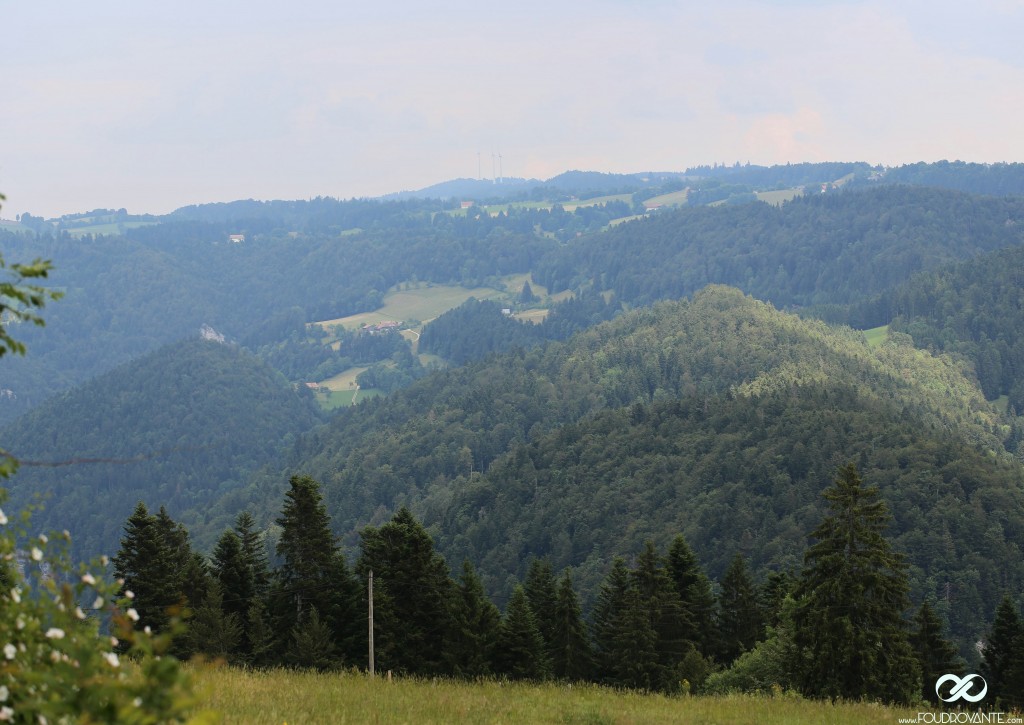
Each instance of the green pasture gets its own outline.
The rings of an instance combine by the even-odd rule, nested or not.
[[[72,236],[81,236],[86,234],[95,235],[118,235],[125,229],[133,229],[146,226],[154,225],[158,223],[153,221],[128,221],[119,223],[108,223],[94,224],[67,229],[68,234]]]
[[[883,344],[888,338],[888,325],[865,330],[863,331],[870,347],[874,348]]]
[[[895,725],[899,718],[916,718],[917,711],[894,709],[871,703],[836,703],[804,700],[795,696],[668,696],[616,690],[600,686],[556,683],[531,684],[490,680],[471,682],[434,679],[370,677],[359,672],[323,673],[278,670],[256,671],[225,667],[193,669],[193,680],[203,709],[221,713],[224,724],[268,725],[334,723],[481,723],[694,724],[698,723],[780,725],[807,723]]]
[[[500,297],[506,293],[490,287],[469,288],[458,286],[435,285],[430,286],[422,285],[414,289],[397,289],[390,292],[384,297],[384,305],[377,310],[314,323],[327,328],[333,325],[342,325],[347,329],[356,329],[368,324],[375,324],[389,320],[403,321],[413,319],[426,322],[448,310],[458,306],[471,297],[479,299],[491,299]]]
[[[665,206],[679,206],[687,203],[688,189],[672,192],[654,197],[645,201],[644,205],[648,207],[660,205]]]
[[[756,192],[757,199],[772,205],[778,206],[799,196],[804,192],[800,187],[787,189]]]

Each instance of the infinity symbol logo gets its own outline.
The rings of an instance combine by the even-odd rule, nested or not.
[[[987,693],[987,683],[984,678],[977,674],[970,674],[962,679],[955,675],[951,674],[947,674],[938,679],[935,686],[937,696],[945,702],[953,702],[961,698],[969,702],[974,703],[979,701],[984,698]],[[947,682],[955,683],[949,693],[949,698],[942,697],[940,690],[941,686]],[[980,694],[972,694],[971,690],[975,679],[976,678],[982,682],[982,688]]]

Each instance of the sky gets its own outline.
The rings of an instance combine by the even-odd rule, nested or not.
[[[495,154],[505,176],[545,179],[572,169],[610,172],[679,171],[698,164],[857,161],[893,166],[922,160],[1024,161],[1024,0],[716,0],[712,2],[645,0],[390,1],[306,0],[182,0],[164,4],[129,0],[0,0],[0,193],[7,195],[0,216],[9,220],[24,212],[50,217],[102,208],[127,208],[130,213],[164,213],[187,204],[251,198],[370,197],[463,177],[491,178]]]

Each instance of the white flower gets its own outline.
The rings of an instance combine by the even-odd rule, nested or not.
[[[136,623],[139,619],[139,616],[137,612],[134,608],[129,608],[126,613],[127,617]]]
[[[61,654],[58,650],[54,650],[50,652],[50,658],[53,663],[58,663],[61,658]]]
[[[113,647],[117,647],[119,643],[119,640],[115,637],[110,637],[111,646]]]
[[[116,653],[111,652],[109,653],[104,653],[103,656],[104,658],[110,666],[115,668],[119,667],[119,659]]]
[[[38,547],[33,547],[31,551],[31,558],[37,562],[42,560],[43,553]]]
[[[16,620],[16,628],[19,630],[23,630],[25,626],[25,622],[23,617],[19,616]]]
[[[86,619],[86,616],[81,608],[82,607],[76,607],[74,614],[77,619],[82,620]]]
[[[14,711],[10,706],[5,706],[0,709],[0,721],[13,721]]]
[[[38,538],[41,543],[45,545],[48,541],[48,537],[44,534],[39,534]]]
[[[136,707],[140,707],[143,703],[142,698],[140,697],[135,697],[133,701],[133,705]]]
[[[104,566],[108,566],[110,561],[108,556],[104,554],[105,555],[101,555],[100,560],[102,565]]]
[[[127,599],[131,600],[135,598],[135,594],[130,590],[126,590],[124,594],[124,595]]]
[[[61,639],[65,637],[65,632],[59,628],[53,627],[48,629],[45,635],[47,638],[54,639]]]
[[[20,603],[21,601],[20,592],[16,586],[11,591],[10,595],[13,602],[16,603]]]
[[[0,685],[0,702],[6,701],[9,695],[9,691],[7,687]]]
[[[0,509],[0,525],[6,525],[8,522],[8,520],[2,509]]]
[[[104,603],[104,599],[98,596],[94,601],[93,605],[93,609],[98,609],[102,608]]]
[[[91,586],[95,585],[96,581],[91,573],[87,573],[81,576],[81,581],[84,583]]]
[[[150,626],[147,624],[144,628],[144,632],[147,636],[152,634],[152,630]]]
[[[4,646],[3,650],[6,660],[13,660],[15,656],[17,651],[16,647],[13,644],[9,643]]]

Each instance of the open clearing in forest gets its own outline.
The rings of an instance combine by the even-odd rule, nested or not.
[[[555,683],[532,684],[494,681],[465,682],[439,679],[372,678],[354,671],[325,673],[278,670],[257,671],[225,667],[191,669],[202,708],[223,713],[223,723],[253,725],[296,723],[667,723],[677,724],[702,723],[778,725],[799,723],[872,724],[894,725],[901,718],[917,718],[917,711],[899,710],[871,703],[838,703],[804,700],[794,696],[764,697],[741,695],[715,697],[645,694],[596,686]]]
[[[757,199],[772,205],[778,206],[799,196],[804,192],[801,187],[787,189],[756,192]]]
[[[489,287],[468,288],[460,286],[432,285],[423,285],[412,289],[396,289],[385,295],[383,306],[377,310],[314,323],[327,328],[334,325],[342,325],[349,330],[361,328],[363,325],[374,324],[390,320],[401,321],[416,320],[427,322],[448,310],[458,306],[471,297],[479,299],[491,299],[503,296],[505,292]],[[403,284],[398,287],[408,287]]]
[[[863,331],[868,343],[871,348],[878,347],[884,343],[888,338],[888,333],[889,327],[887,325]]]

